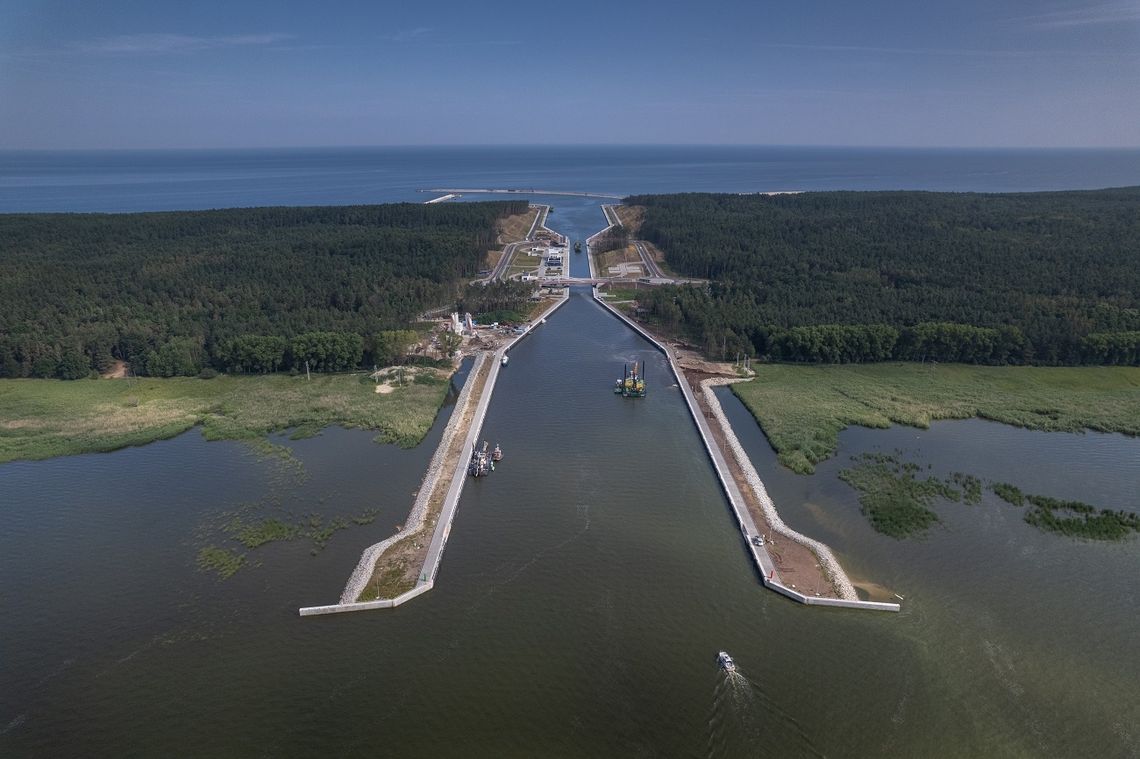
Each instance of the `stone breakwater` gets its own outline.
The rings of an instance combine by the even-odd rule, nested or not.
[[[808,548],[816,555],[828,581],[832,584],[841,599],[853,601],[858,600],[858,596],[852,584],[836,558],[827,545],[795,531],[783,522],[763,483],[735,434],[712,388],[731,384],[745,380],[730,378],[713,378],[704,380],[700,384],[707,404],[721,428],[730,449],[762,509],[765,519],[772,531]]]
[[[340,604],[352,604],[359,598],[372,574],[379,558],[393,544],[423,530],[429,501],[439,483],[447,455],[472,402],[472,391],[487,362],[493,359],[493,354],[484,352],[479,354],[475,360],[457,400],[440,442],[429,464],[423,481],[403,527],[399,532],[365,549],[357,566],[352,573],[340,598]]]

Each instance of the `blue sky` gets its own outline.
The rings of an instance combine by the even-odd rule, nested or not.
[[[538,3],[441,0],[437,2],[217,2],[0,0],[0,148],[121,148],[524,143],[672,143],[933,146],[1140,146],[1140,0],[1098,2],[970,0],[938,3],[881,1],[615,2]]]

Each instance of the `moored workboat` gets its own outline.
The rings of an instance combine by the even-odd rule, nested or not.
[[[474,445],[472,447],[472,452],[468,467],[468,473],[470,476],[477,477],[485,476],[494,470],[494,460],[493,455],[488,449],[488,445],[485,440],[481,449]]]

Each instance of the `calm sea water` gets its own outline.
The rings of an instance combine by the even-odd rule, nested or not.
[[[903,613],[888,615],[801,607],[763,589],[749,563],[721,491],[661,356],[581,293],[514,351],[489,408],[484,436],[503,445],[508,457],[495,475],[466,487],[435,590],[397,610],[301,620],[295,608],[336,599],[362,548],[386,535],[403,519],[441,430],[442,416],[423,445],[409,452],[373,444],[368,432],[336,430],[288,445],[305,470],[255,457],[239,443],[207,443],[198,433],[115,453],[0,465],[0,707],[0,756],[771,756],[944,756],[1015,757],[1140,756],[1140,659],[1134,652],[1140,608],[1140,545],[1079,542],[1037,532],[997,499],[937,507],[943,523],[921,540],[898,542],[871,531],[835,470],[860,451],[901,449],[913,460],[1117,508],[1140,509],[1140,440],[1116,435],[1045,435],[979,421],[937,423],[932,429],[850,430],[842,435],[840,454],[809,478],[781,470],[754,421],[730,394],[724,405],[788,522],[831,543],[854,574],[906,596]],[[218,527],[242,508],[253,514],[347,516],[378,508],[376,522],[340,532],[315,556],[308,540],[274,544],[249,552],[249,564],[227,581],[195,569],[197,549],[224,540]],[[603,225],[596,200],[553,197],[552,226],[579,240]],[[646,361],[651,393],[635,403],[608,392],[614,375],[631,358]],[[742,676],[727,679],[713,661],[721,648],[736,656]],[[568,179],[548,176],[545,189],[571,189]],[[232,205],[207,193],[203,205]],[[584,256],[572,256],[572,271],[584,270]],[[508,173],[496,185],[522,184]]]
[[[916,189],[958,191],[1024,191],[1097,188],[1140,184],[1140,150],[948,150],[761,147],[479,147],[184,151],[0,152],[0,212],[35,211],[127,211],[192,209],[268,205],[351,204],[423,200],[418,190],[437,187],[518,188],[621,194],[696,191],[748,192],[786,190],[875,189]]]

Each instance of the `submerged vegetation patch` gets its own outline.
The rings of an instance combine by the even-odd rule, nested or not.
[[[247,548],[256,548],[267,543],[285,540],[290,540],[300,535],[300,528],[294,524],[290,524],[274,518],[265,519],[259,522],[253,523],[244,522],[240,518],[236,518],[225,528],[228,534]]]
[[[1029,505],[1024,518],[1026,522],[1040,529],[1069,536],[1096,540],[1115,541],[1124,539],[1133,533],[1140,532],[1140,515],[1122,510],[1102,509],[1080,501],[1058,499],[1041,495],[1025,494],[1016,486],[999,482],[990,484],[991,490],[1003,500],[1017,507]]]
[[[202,526],[199,532],[202,539],[221,538],[240,544],[246,550],[253,550],[271,543],[307,539],[312,541],[311,555],[315,555],[325,548],[336,533],[351,527],[371,524],[379,514],[379,509],[369,509],[355,515],[327,517],[316,512],[299,516],[288,514],[265,516],[264,511],[268,508],[280,509],[280,503],[274,500],[267,500],[259,503],[245,503],[222,515],[219,520]],[[230,577],[245,565],[246,555],[235,549],[218,548],[215,544],[199,549],[198,562],[199,569],[214,571],[224,578]]]
[[[1022,491],[1014,485],[1002,482],[995,482],[990,484],[990,489],[1001,499],[1014,506],[1019,507],[1023,506],[1025,501],[1025,497]]]
[[[955,472],[950,475],[949,481],[961,489],[963,502],[967,504],[974,505],[980,503],[983,491],[983,482],[978,478],[968,474],[960,472]]]
[[[876,530],[892,537],[902,538],[921,533],[939,520],[930,506],[938,499],[969,504],[981,503],[984,481],[968,473],[954,472],[946,480],[933,476],[919,477],[922,467],[917,463],[900,460],[901,450],[894,454],[868,453],[853,457],[854,465],[839,472],[839,478],[857,490],[862,510]],[[1015,507],[1029,506],[1023,520],[1038,529],[1079,538],[1110,541],[1121,540],[1140,530],[1140,514],[1121,510],[1101,509],[1086,503],[1024,493],[1019,487],[1003,482],[990,482],[987,487],[1000,499]]]
[[[216,546],[207,546],[200,549],[197,558],[198,567],[202,570],[216,572],[223,580],[232,576],[245,564],[246,556],[234,550],[220,548]]]
[[[960,502],[963,494],[951,483],[932,476],[919,478],[918,473],[921,469],[916,463],[900,461],[897,457],[885,454],[869,453],[854,458],[855,465],[840,472],[839,477],[857,490],[862,509],[876,530],[895,538],[903,538],[923,531],[938,521],[938,516],[928,508],[937,497]]]

